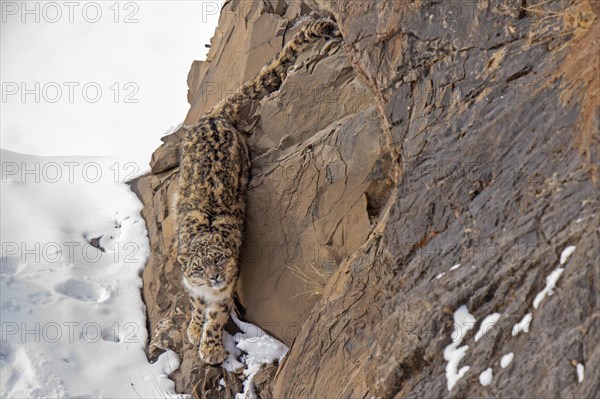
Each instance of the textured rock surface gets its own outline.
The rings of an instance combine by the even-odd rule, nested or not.
[[[520,9],[517,2],[494,1],[445,6],[438,2],[355,1],[334,3],[352,62],[374,93],[392,144],[401,156],[401,172],[384,216],[363,247],[342,263],[328,285],[323,298],[313,309],[275,379],[272,392],[275,397],[369,397],[426,398],[441,397],[588,398],[599,397],[599,225],[598,168],[599,80],[598,73],[599,35],[597,15],[586,1],[524,2],[530,11]],[[444,349],[451,341],[454,311],[464,304],[479,322],[461,344],[470,347],[459,365],[471,368],[449,393],[445,373]],[[551,296],[535,310],[531,301],[545,286],[547,276],[557,267],[559,254],[568,245],[578,246]],[[496,312],[502,314],[495,327],[476,343],[472,337],[484,316]],[[531,311],[534,315],[530,332],[512,336],[511,327]],[[491,386],[480,385],[479,374],[491,366],[494,376]],[[574,364],[586,364],[586,379],[579,385]],[[516,357],[506,369],[499,367],[500,358],[511,351]],[[448,271],[457,262],[463,266]]]
[[[282,365],[263,370],[259,389],[262,397],[395,397],[399,398],[470,397],[592,398],[600,396],[600,330],[599,326],[600,246],[599,149],[600,100],[598,3],[589,0],[452,2],[380,0],[376,1],[233,1],[226,4],[206,62],[195,62],[188,76],[190,111],[184,123],[193,123],[202,113],[246,79],[252,77],[292,34],[309,5],[337,17],[346,43],[343,47],[321,44],[304,54],[278,93],[247,109],[247,130],[252,132],[253,177],[249,194],[247,230],[238,295],[245,317],[292,346]],[[225,374],[228,389],[217,389],[222,370],[203,367],[183,338],[189,308],[173,260],[174,217],[171,206],[177,183],[177,150],[180,131],[163,138],[164,144],[152,155],[152,172],[132,184],[142,201],[153,252],[143,277],[151,336],[150,358],[170,347],[182,355],[182,367],[172,375],[179,390],[207,397],[227,397],[240,389],[239,377]],[[453,313],[463,304],[478,321],[460,343],[469,347],[458,367],[471,366],[449,393],[444,350],[451,342]],[[546,277],[558,266],[560,253],[569,245],[577,246],[554,290],[535,310],[532,299],[546,286]],[[483,318],[494,312],[502,316],[481,340],[473,340]],[[512,327],[530,312],[534,318],[528,333],[511,334]],[[492,367],[494,381],[484,388],[479,381],[479,373]],[[500,368],[500,357],[513,351],[514,359],[508,367]],[[585,364],[585,379],[578,384],[575,364]]]

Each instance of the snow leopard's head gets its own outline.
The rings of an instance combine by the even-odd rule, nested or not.
[[[232,251],[227,248],[220,234],[213,234],[208,237],[204,237],[194,242],[188,252],[179,254],[177,260],[183,270],[184,275],[190,284],[198,286],[205,285],[217,290],[224,290],[235,279],[236,275],[235,259],[232,255]]]

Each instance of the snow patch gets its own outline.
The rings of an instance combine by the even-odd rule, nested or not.
[[[80,280],[72,278],[60,283],[55,286],[55,291],[65,296],[79,301],[88,302],[95,302],[97,303],[106,301],[110,296],[110,291],[98,284],[92,281]]]
[[[501,368],[505,368],[509,366],[512,361],[514,357],[514,353],[511,352],[503,356],[502,357],[500,361]]]
[[[253,378],[260,370],[263,365],[272,363],[276,361],[280,362],[289,350],[287,346],[269,335],[257,326],[240,320],[233,311],[231,317],[235,323],[242,332],[235,334],[232,339],[237,343],[236,347],[238,355],[241,354],[241,362],[238,362],[236,356],[232,356],[231,352],[226,362],[228,367],[235,367],[234,360],[239,366],[244,367],[243,374],[247,377],[243,384],[243,392],[236,394],[236,399],[258,399],[254,389]],[[225,342],[226,347],[231,347],[231,343]],[[233,366],[228,365],[231,360]]]
[[[223,339],[224,347],[228,355],[222,365],[225,370],[229,372],[238,372],[244,369],[245,365],[238,360],[242,354],[241,350],[237,347],[235,342],[233,338],[227,331],[223,331]]]
[[[462,265],[460,264],[454,264],[448,271],[448,272],[452,271],[460,267]],[[438,279],[442,277],[446,274],[446,272],[442,272],[436,276],[436,279]]]
[[[493,328],[501,316],[502,315],[498,313],[494,313],[485,317],[481,323],[480,327],[474,338],[475,342],[476,342],[486,333]]]
[[[0,347],[0,397],[82,397],[95,398],[150,397],[173,398],[182,396],[175,393],[174,384],[167,376],[179,367],[179,358],[173,351],[164,352],[153,365],[149,363],[145,353],[147,338],[145,307],[141,295],[141,275],[150,251],[145,224],[140,214],[143,205],[123,181],[130,174],[114,158],[86,157],[39,157],[2,150],[2,180],[0,184],[2,255],[0,266],[0,307],[2,314],[2,343]]]
[[[476,321],[475,317],[470,314],[466,306],[463,305],[454,312],[454,330],[451,336],[452,342],[444,350],[444,359],[448,362],[446,366],[446,374],[448,391],[451,391],[454,386],[461,377],[469,370],[470,366],[464,366],[459,370],[458,368],[460,361],[465,355],[468,349],[467,345],[460,347],[458,347],[464,337],[467,333],[474,325]]]
[[[539,306],[546,296],[546,295],[550,296],[553,295],[553,291],[556,287],[556,283],[564,271],[565,269],[560,267],[556,267],[546,278],[546,285],[544,289],[538,293],[534,299],[533,304],[534,309],[538,309]],[[567,246],[562,252],[560,256],[560,265],[564,265],[572,254],[573,254],[576,248],[575,246]]]
[[[479,375],[479,380],[481,385],[483,386],[487,386],[491,384],[493,380],[493,372],[491,368],[488,368]]]
[[[554,270],[547,276],[546,281],[546,285],[544,289],[538,293],[534,299],[533,304],[534,309],[538,309],[539,306],[547,294],[549,296],[553,295],[553,291],[555,287],[558,280],[563,273],[564,269],[559,267]]]
[[[527,313],[522,319],[522,320],[514,325],[512,329],[512,336],[516,336],[519,332],[524,331],[522,332],[528,333],[532,319],[532,313]]]
[[[565,263],[574,252],[576,248],[576,246],[567,246],[562,252],[560,256],[560,265],[566,264]]]
[[[585,368],[583,364],[579,363],[577,363],[576,368],[578,383],[582,383],[584,379]]]

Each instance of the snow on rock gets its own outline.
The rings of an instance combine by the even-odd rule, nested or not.
[[[514,357],[514,353],[511,352],[503,356],[502,357],[500,361],[501,368],[505,368],[509,366],[512,361]]]
[[[466,335],[469,330],[473,327],[476,321],[475,317],[470,314],[466,306],[464,304],[454,312],[454,330],[451,337],[453,342],[444,349],[444,359],[448,362],[446,366],[446,374],[448,391],[451,391],[453,387],[459,379],[463,377],[465,373],[469,370],[469,366],[464,366],[459,370],[458,368],[460,361],[465,355],[468,349],[467,345],[460,347],[458,347],[462,340]]]
[[[479,380],[481,385],[483,386],[487,386],[491,384],[493,380],[493,372],[491,368],[488,368],[479,375]]]
[[[560,265],[566,264],[565,263],[574,252],[576,248],[576,246],[568,246],[561,252],[560,259]]]
[[[556,268],[547,276],[546,281],[546,285],[544,289],[538,293],[534,299],[533,304],[534,309],[538,309],[539,306],[545,297],[547,295],[551,296],[555,287],[556,289],[556,283],[560,277],[564,270],[564,268]]]
[[[149,253],[145,224],[140,214],[142,206],[123,180],[130,177],[124,164],[109,158],[63,157],[38,157],[2,150],[1,214],[2,258],[0,270],[0,307],[2,311],[2,344],[0,348],[0,396],[37,398],[48,397],[178,397],[168,375],[179,367],[179,358],[173,351],[164,352],[153,365],[148,362],[145,352],[147,336],[145,310],[140,291],[142,283],[140,276]]]
[[[238,360],[242,354],[241,350],[238,348],[234,339],[227,331],[223,331],[223,340],[224,346],[228,356],[223,363],[223,367],[226,371],[231,372],[238,372],[246,367],[245,365]]]
[[[527,333],[529,332],[529,328],[532,320],[532,313],[527,313],[522,319],[522,320],[514,325],[512,329],[512,336],[516,336],[519,332],[523,331],[523,332]]]
[[[498,313],[494,313],[485,317],[481,323],[480,327],[474,338],[476,342],[486,333],[493,328],[501,316],[502,315]]]
[[[462,265],[460,264],[456,264],[452,266],[447,272],[452,271],[460,267]],[[438,279],[442,277],[446,274],[446,272],[442,272],[436,276],[436,279]]]
[[[539,306],[545,297],[553,295],[553,291],[556,287],[556,283],[564,271],[566,269],[558,267],[547,276],[546,281],[546,285],[544,289],[538,293],[534,299],[533,304],[534,309],[538,309]],[[560,265],[564,265],[571,255],[572,255],[576,248],[575,246],[567,246],[562,252],[560,256]]]
[[[577,363],[576,368],[578,383],[582,383],[584,379],[585,368],[583,364],[579,363]]]
[[[263,365],[275,362],[280,362],[288,351],[288,347],[279,341],[269,335],[263,330],[257,326],[240,320],[233,311],[230,316],[241,331],[233,336],[233,341],[238,342],[233,352],[238,354],[233,356],[231,351],[224,365],[234,364],[238,364],[245,367],[243,374],[247,377],[243,384],[244,389],[243,392],[236,395],[236,399],[256,399],[257,396],[254,390],[253,378],[260,370]],[[237,361],[237,356],[243,352],[241,356],[242,363]],[[226,341],[225,345],[231,348],[231,344]]]

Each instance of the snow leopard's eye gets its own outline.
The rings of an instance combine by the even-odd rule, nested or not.
[[[190,265],[191,269],[194,271],[198,269],[202,269],[202,264],[201,260],[197,257],[195,257],[191,260]]]
[[[201,278],[204,274],[203,270],[201,268],[197,268],[192,271],[192,276],[197,278]]]

